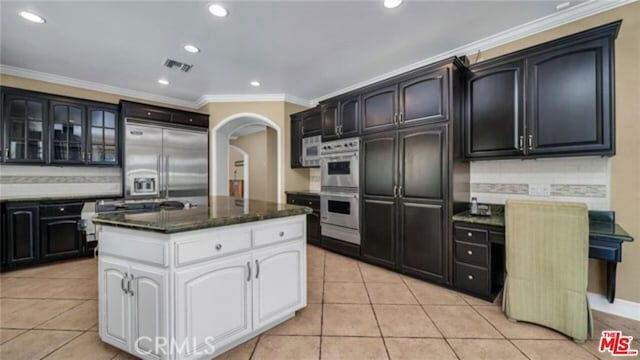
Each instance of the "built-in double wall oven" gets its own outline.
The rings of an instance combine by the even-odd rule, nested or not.
[[[321,217],[322,235],[335,239],[358,245],[360,244],[359,203],[359,139],[347,139],[324,143],[320,150],[321,158],[320,162],[321,168]]]

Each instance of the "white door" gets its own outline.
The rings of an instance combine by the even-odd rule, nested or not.
[[[251,254],[246,254],[231,257],[225,260],[176,273],[176,318],[178,322],[176,326],[176,339],[178,343],[187,340],[191,343],[196,343],[195,351],[201,352],[211,350],[210,344],[220,347],[252,332],[251,303]]]
[[[253,310],[254,328],[256,330],[276,319],[296,311],[306,305],[306,280],[305,245],[301,240],[294,243],[282,246],[276,246],[254,253],[254,265],[255,269],[253,291],[254,306]]]
[[[130,329],[129,318],[130,320],[129,305],[130,297],[126,291],[128,271],[128,267],[124,263],[102,256],[100,258],[100,297],[100,312],[99,316],[100,320],[100,333],[102,340],[124,350],[129,350],[130,340],[129,333]]]
[[[161,347],[167,337],[168,317],[167,305],[168,295],[168,288],[166,271],[157,270],[133,264],[130,269],[131,288],[131,292],[132,332],[132,351],[140,356],[150,359],[160,359],[171,351],[170,344]],[[160,347],[155,344],[160,344]]]

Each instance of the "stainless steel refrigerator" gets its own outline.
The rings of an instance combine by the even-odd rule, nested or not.
[[[124,176],[125,200],[168,199],[182,201],[187,201],[197,205],[204,205],[208,203],[208,130],[169,127],[159,124],[154,124],[127,118],[125,124],[125,149]]]

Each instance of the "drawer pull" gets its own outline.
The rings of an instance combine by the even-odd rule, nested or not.
[[[151,112],[147,112],[147,116],[151,116]]]
[[[282,230],[279,234],[280,237],[283,237],[284,236],[284,232]]]
[[[215,249],[219,251],[220,249],[221,251],[222,245],[221,244],[217,244],[215,247]]]
[[[468,275],[468,279],[471,280],[473,280],[473,275]]]
[[[65,208],[64,210],[64,207],[62,207],[58,209],[62,212],[64,212]]]
[[[467,235],[468,237],[472,237],[474,235],[470,232],[468,232]]]
[[[468,250],[467,253],[469,255],[473,255],[473,251],[472,250]]]
[[[312,202],[310,201],[307,203],[310,205],[312,205]]]

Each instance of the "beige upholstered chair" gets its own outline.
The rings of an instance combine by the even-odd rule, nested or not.
[[[506,277],[503,302],[503,310],[509,319],[529,322],[547,326],[571,337],[577,342],[584,342],[592,333],[592,319],[587,297],[588,269],[588,234],[589,230],[588,211],[585,204],[555,202],[507,200],[505,212],[506,232]]]

